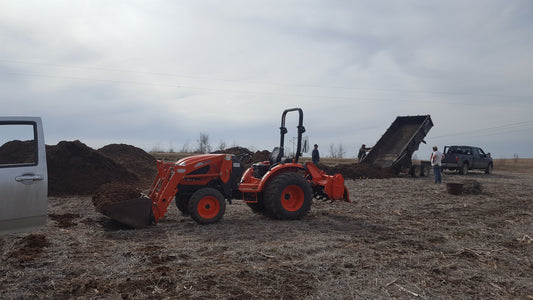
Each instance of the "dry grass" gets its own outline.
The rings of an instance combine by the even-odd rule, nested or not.
[[[494,169],[497,170],[512,172],[529,173],[533,173],[533,159],[529,159],[525,158],[521,159],[494,159]]]

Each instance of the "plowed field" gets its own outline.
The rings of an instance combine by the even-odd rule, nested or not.
[[[173,204],[164,219],[156,225],[140,230],[132,230],[119,226],[94,210],[90,196],[49,197],[49,219],[46,227],[33,233],[0,236],[0,293],[2,298],[95,299],[375,299],[391,298],[412,299],[533,299],[533,174],[496,171],[492,174],[471,173],[466,176],[447,173],[443,175],[443,182],[459,182],[467,178],[481,183],[481,194],[468,193],[456,196],[448,194],[444,185],[434,185],[431,178],[401,178],[346,180],[353,203],[314,202],[310,214],[300,221],[277,221],[255,214],[239,200],[229,204],[222,222],[205,226],[196,224],[190,217],[182,216]]]

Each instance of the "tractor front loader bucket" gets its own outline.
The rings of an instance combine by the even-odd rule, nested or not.
[[[109,203],[99,209],[103,214],[120,223],[136,228],[143,228],[153,223],[152,200],[145,196],[141,196],[141,197],[119,202]]]

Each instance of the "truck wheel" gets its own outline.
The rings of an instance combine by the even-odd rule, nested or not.
[[[465,175],[468,173],[469,166],[468,163],[465,162],[465,164],[464,162],[460,170],[460,174]]]
[[[490,174],[492,173],[493,165],[491,164],[489,164],[486,169],[485,172],[486,174]]]
[[[421,165],[413,165],[411,168],[410,172],[412,177],[418,177],[422,176],[422,170]]]
[[[430,176],[433,170],[432,166],[427,166],[427,164],[424,168],[423,172],[423,176]]]
[[[189,214],[188,204],[189,200],[189,198],[184,196],[176,196],[175,198],[175,202],[178,209],[182,214],[187,215]]]
[[[225,199],[221,192],[213,188],[206,187],[199,190],[194,193],[190,198],[188,205],[189,213],[196,222],[200,224],[210,224],[219,221],[222,217],[225,211],[226,206]]]
[[[293,220],[300,219],[308,213],[311,207],[313,194],[311,185],[306,179],[297,173],[287,172],[276,176],[268,185],[265,189],[264,200],[265,211],[270,216],[277,219],[288,220]]]

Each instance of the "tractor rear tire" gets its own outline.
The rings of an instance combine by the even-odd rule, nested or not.
[[[198,190],[191,195],[188,205],[189,213],[196,222],[200,224],[209,224],[214,223],[218,221],[222,218],[226,208],[225,198],[221,192],[213,188],[207,187]]]
[[[311,207],[313,194],[311,184],[302,176],[294,172],[288,172],[277,175],[267,186],[264,193],[264,201],[265,211],[270,217],[283,220],[295,220],[300,219],[308,213]]]

